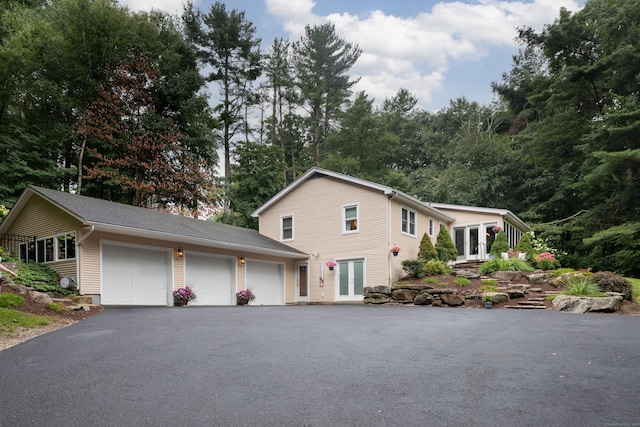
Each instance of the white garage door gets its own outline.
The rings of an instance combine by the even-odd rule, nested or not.
[[[101,304],[106,305],[168,305],[171,285],[168,251],[156,250],[133,247],[103,244],[102,249],[102,281]]]
[[[256,295],[256,300],[251,303],[255,305],[284,305],[285,301],[284,294],[285,281],[284,278],[284,264],[247,260],[246,265],[246,287],[254,291]]]
[[[235,258],[225,258],[191,252],[185,253],[185,283],[193,288],[197,296],[196,300],[190,303],[190,305],[235,305],[235,287],[236,282],[235,265]]]

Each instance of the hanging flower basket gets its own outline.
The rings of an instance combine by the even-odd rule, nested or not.
[[[330,271],[333,271],[334,267],[338,264],[332,260],[331,260],[326,263]]]
[[[398,246],[393,246],[390,250],[390,251],[393,255],[394,256],[398,256],[398,254],[400,251],[400,247]]]

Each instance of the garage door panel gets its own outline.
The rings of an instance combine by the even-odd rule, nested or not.
[[[233,296],[236,281],[235,266],[235,258],[219,257],[203,254],[189,252],[185,254],[185,283],[192,286],[197,296],[196,300],[189,304],[198,305],[230,305],[235,302]]]
[[[103,270],[102,297],[102,304],[107,305],[168,305],[169,273],[167,252],[136,247],[130,247],[104,244],[102,248],[102,266]]]
[[[246,286],[256,294],[256,301],[252,304],[261,305],[284,305],[284,264],[263,262],[252,260],[248,260],[246,264]]]

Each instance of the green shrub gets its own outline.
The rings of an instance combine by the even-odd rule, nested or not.
[[[485,285],[489,285],[496,286],[497,284],[497,280],[493,279],[481,279],[481,282]]]
[[[594,281],[589,277],[581,275],[568,275],[563,279],[564,287],[560,293],[564,295],[595,297],[601,297],[605,295]]]
[[[419,249],[418,258],[425,261],[434,260],[438,260],[438,254],[432,243],[431,238],[425,232],[420,243]]]
[[[438,279],[431,277],[430,277],[423,279],[423,282],[426,283],[434,284],[438,284]]]
[[[438,275],[445,274],[450,271],[446,264],[439,260],[433,260],[433,259],[426,262],[423,267],[423,275],[432,276]]]
[[[558,276],[569,273],[574,273],[575,271],[574,269],[570,268],[560,268],[552,271],[553,276]]]
[[[481,299],[482,303],[493,303],[494,299],[492,295],[483,295]]]
[[[527,261],[532,262],[534,261],[534,252],[530,236],[528,233],[524,233],[519,241],[516,245],[514,249],[515,251],[519,251],[526,254]]]
[[[522,260],[514,259],[505,260],[501,258],[493,258],[481,264],[479,271],[483,274],[487,274],[498,271],[508,271],[531,272],[536,271],[528,263]]]
[[[14,279],[15,282],[23,285],[35,288],[35,286],[44,285],[56,286],[56,271],[44,264],[29,262],[31,263],[21,263],[18,277]]]
[[[484,292],[497,292],[498,290],[497,286],[493,285],[483,285],[478,288],[479,291]]]
[[[50,302],[47,306],[48,309],[57,312],[62,312],[66,310],[66,308],[60,304],[53,302],[51,304]]]
[[[409,277],[415,279],[419,278],[424,277],[423,269],[425,262],[424,260],[403,260],[402,263],[403,270],[406,272]]]
[[[14,294],[9,292],[4,292],[0,294],[0,308],[15,308],[24,305],[25,301],[25,298],[19,295]]]
[[[507,236],[504,231],[500,231],[496,237],[491,247],[490,253],[496,257],[500,257],[502,252],[508,252],[510,248],[509,245]]]
[[[458,276],[454,281],[454,285],[462,287],[467,286],[471,284],[471,280],[461,276]]]
[[[438,286],[443,287],[447,287],[450,285],[446,282],[440,282],[439,281]]]
[[[435,248],[439,259],[444,262],[451,261],[456,261],[458,254],[458,252],[455,246],[449,233],[444,224],[440,224],[439,232],[437,236]]]
[[[624,298],[631,301],[633,297],[633,293],[632,284],[622,276],[612,272],[606,271],[594,273],[591,278],[599,287],[603,292],[616,292],[624,295]]]

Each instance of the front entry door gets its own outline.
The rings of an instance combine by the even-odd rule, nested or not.
[[[308,267],[308,263],[297,264],[296,273],[297,295],[297,301],[305,302],[309,301],[309,286]]]
[[[473,225],[471,226],[454,228],[454,241],[458,255],[457,260],[460,261],[483,259],[486,252],[485,243],[481,237],[479,231],[480,229],[478,225]]]
[[[336,300],[348,301],[351,300],[363,300],[364,276],[364,260],[349,260],[338,262],[338,282]]]

